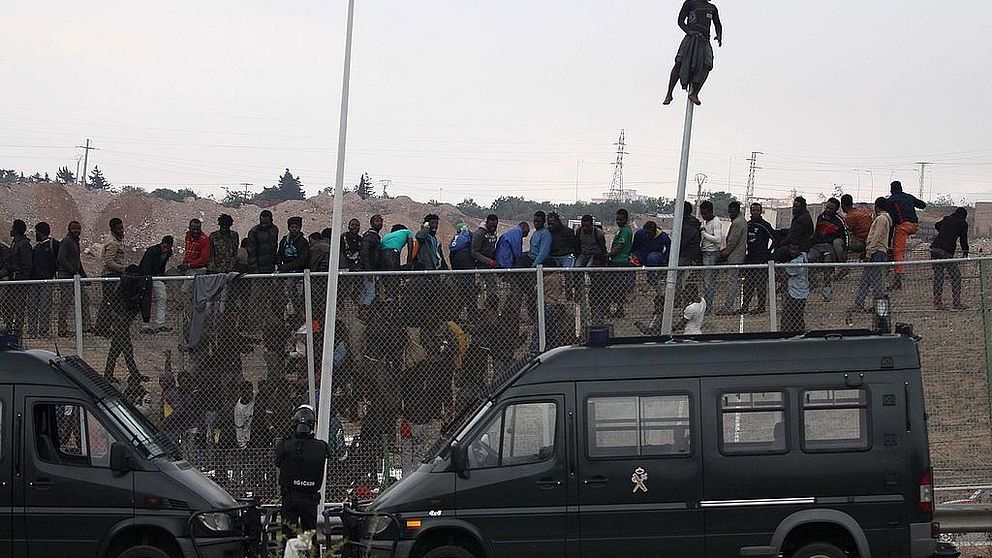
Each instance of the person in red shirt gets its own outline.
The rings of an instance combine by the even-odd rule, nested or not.
[[[177,267],[178,271],[183,272],[201,273],[205,272],[210,260],[210,244],[209,237],[202,232],[202,224],[199,219],[193,218],[189,224],[189,229],[185,238],[185,252],[182,263]]]

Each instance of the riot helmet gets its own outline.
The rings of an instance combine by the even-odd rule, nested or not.
[[[313,408],[310,405],[304,404],[298,407],[294,412],[291,419],[291,423],[294,435],[297,437],[313,436],[316,423],[316,415]]]

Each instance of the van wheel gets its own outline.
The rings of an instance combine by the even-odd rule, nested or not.
[[[817,542],[803,546],[789,557],[792,558],[847,558],[847,554],[836,546],[829,543]]]
[[[472,553],[465,549],[457,546],[447,545],[435,548],[425,554],[423,558],[476,558]]]
[[[129,547],[117,556],[117,558],[173,558],[169,553],[162,549],[154,546],[143,545]]]

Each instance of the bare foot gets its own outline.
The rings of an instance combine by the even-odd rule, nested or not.
[[[665,97],[662,104],[667,106],[671,104],[673,100],[673,96],[669,95]]]
[[[690,93],[688,96],[689,101],[690,101],[697,106],[701,106],[701,102],[698,97],[695,93]]]

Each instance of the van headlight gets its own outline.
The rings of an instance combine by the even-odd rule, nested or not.
[[[234,531],[234,522],[229,514],[217,512],[219,513],[209,513],[198,515],[199,523],[210,532],[227,532]]]

